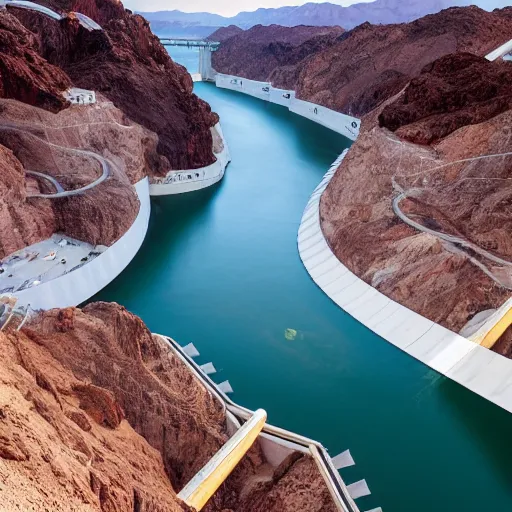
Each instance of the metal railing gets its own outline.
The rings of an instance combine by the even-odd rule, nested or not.
[[[210,51],[217,51],[219,48],[221,43],[219,42],[197,39],[168,38],[160,38],[160,42],[165,46],[185,47],[190,48],[200,48],[207,49]]]
[[[267,422],[261,431],[275,438],[293,443],[307,449],[315,461],[339,512],[360,512],[349,491],[335,467],[330,456],[324,446],[319,442],[281,428],[270,425]],[[244,422],[253,417],[254,412],[233,402],[226,394],[221,391],[212,379],[205,374],[197,363],[183,351],[183,349],[176,341],[169,337],[157,334],[159,338],[169,345],[176,354],[193,373],[196,377],[200,379],[211,393],[218,400],[225,411],[231,413],[238,419]]]

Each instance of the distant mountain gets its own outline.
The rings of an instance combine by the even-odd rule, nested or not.
[[[218,30],[217,26],[202,25],[198,24],[184,24],[180,22],[160,21],[150,21],[151,29],[157,36],[162,37],[179,38],[200,39],[205,38]]]
[[[259,24],[267,26],[274,24],[285,26],[309,25],[314,26],[338,25],[346,29],[350,29],[367,21],[373,24],[385,24],[407,22],[452,6],[464,6],[477,3],[477,0],[409,0],[405,2],[401,0],[376,0],[375,2],[355,4],[348,7],[344,7],[330,3],[309,3],[299,6],[265,9],[261,8],[253,12],[242,12],[231,18],[209,13],[186,13],[175,10],[171,11],[145,12],[140,12],[150,23],[159,22],[172,22],[186,27],[195,26],[209,26],[220,27],[234,25],[246,29]]]
[[[209,35],[208,40],[214,41],[223,42],[230,38],[243,32],[243,29],[235,25],[228,25],[230,26],[220,28],[214,32]]]
[[[311,55],[318,53],[336,43],[337,39],[344,31],[341,27],[332,26],[322,27],[301,25],[294,27],[287,27],[276,25],[264,26],[258,25],[245,31],[239,30],[238,34],[234,34],[223,41],[220,50],[214,53],[212,57],[212,65],[217,71],[256,80],[265,81],[276,68],[294,69],[303,61]],[[209,37],[220,41],[219,32],[225,29],[220,29]],[[292,76],[292,80],[298,78]],[[225,35],[221,32],[220,36]]]

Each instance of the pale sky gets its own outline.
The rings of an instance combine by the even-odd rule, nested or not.
[[[130,9],[143,12],[150,12],[177,9],[186,12],[206,12],[220,14],[224,16],[233,16],[242,11],[253,11],[261,7],[269,8],[274,7],[297,5],[301,5],[309,1],[319,3],[329,1],[332,3],[347,6],[356,3],[370,2],[374,0],[123,0],[123,4]],[[474,4],[488,10],[499,7],[504,7],[511,4],[512,0],[474,0]]]

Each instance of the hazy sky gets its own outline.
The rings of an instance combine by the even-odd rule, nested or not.
[[[207,12],[220,14],[226,16],[233,16],[242,11],[253,11],[261,7],[277,7],[285,5],[301,5],[308,1],[320,3],[328,0],[122,0],[126,8],[134,10],[148,12],[177,9],[186,12]],[[512,0],[474,0],[473,3],[489,10],[498,7],[504,7],[511,4]],[[347,6],[355,3],[370,2],[374,0],[329,0],[332,3]]]
[[[301,5],[309,1],[317,3],[321,3],[327,0],[122,0],[125,7],[134,10],[148,12],[177,9],[186,12],[207,12],[220,14],[224,16],[233,16],[242,11],[253,11],[261,7],[269,8],[274,7],[279,7],[285,5]],[[345,6],[357,3],[370,2],[374,0],[329,0],[329,2]]]

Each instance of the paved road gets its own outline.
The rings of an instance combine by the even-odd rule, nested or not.
[[[394,213],[405,223],[419,231],[427,233],[437,237],[445,241],[465,247],[486,258],[500,265],[512,267],[512,262],[503,259],[489,252],[475,244],[469,241],[453,235],[442,233],[426,227],[419,223],[414,221],[405,215],[400,208],[400,202],[404,199],[408,197],[406,193],[401,193],[394,198],[392,205]],[[464,253],[474,263],[486,273],[490,277],[500,285],[508,289],[512,289],[512,285],[505,283],[491,272],[480,262],[474,258]]]
[[[35,171],[26,170],[25,173],[31,175],[38,177],[50,182],[55,188],[57,192],[58,193],[66,192],[65,191],[61,184],[54,178],[53,177],[43,173]]]
[[[39,193],[33,194],[28,194],[27,197],[49,198],[54,199],[73,196],[82,194],[87,191],[94,188],[108,178],[111,174],[111,167],[109,162],[102,156],[96,153],[90,151],[70,148],[54,144],[43,139],[25,130],[20,129],[17,125],[6,123],[0,123],[0,130],[12,131],[24,134],[37,139],[50,146],[69,152],[92,158],[99,162],[102,169],[102,173],[99,178],[88,184],[80,188],[68,191],[64,191],[60,184],[52,177],[43,173],[32,171],[27,172],[46,179],[51,182],[56,186],[57,192],[53,194],[43,194]]]

